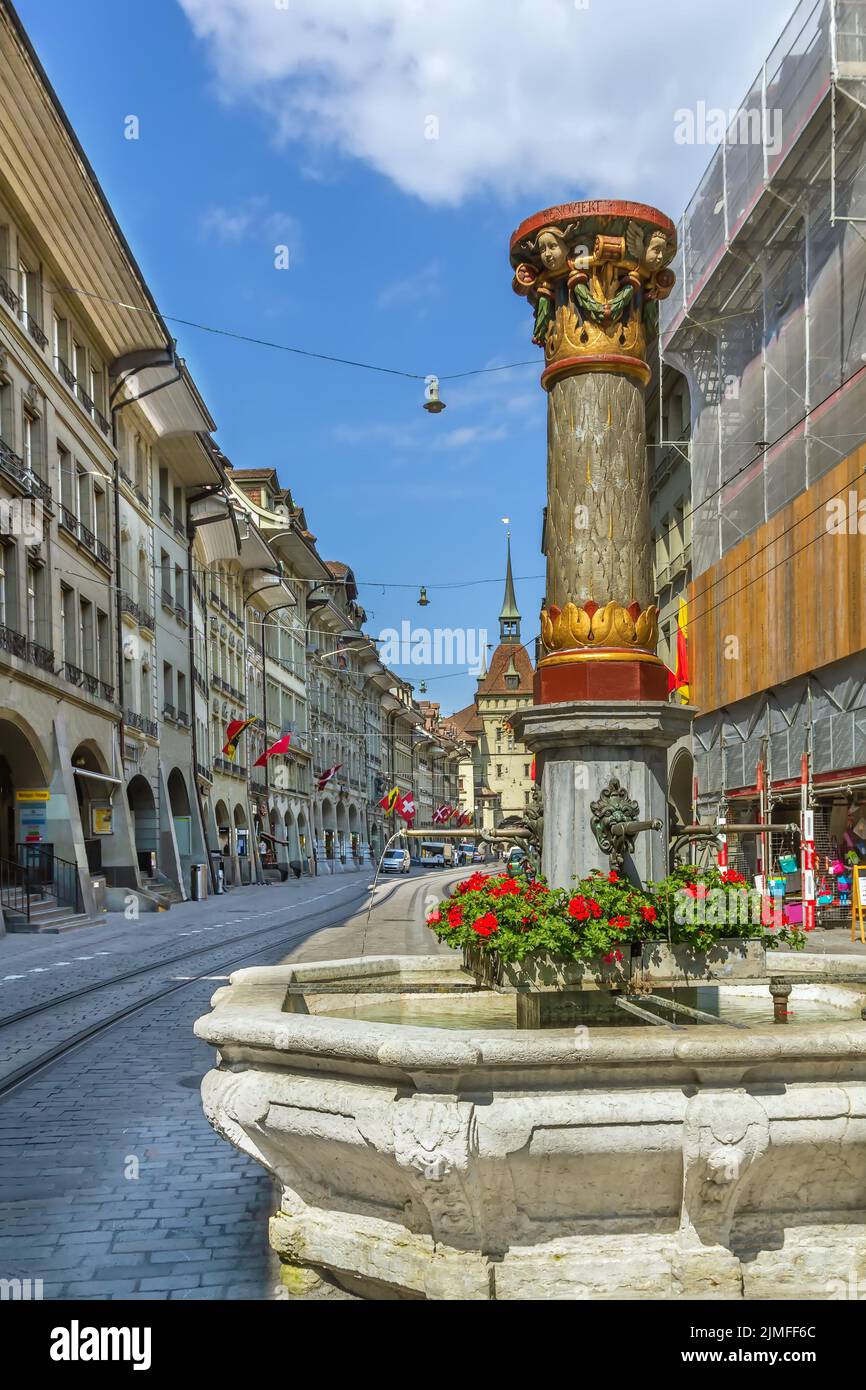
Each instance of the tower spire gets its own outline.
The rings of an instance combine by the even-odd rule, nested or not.
[[[507,561],[505,590],[502,608],[499,615],[500,631],[500,642],[519,644],[520,638],[520,615],[517,605],[514,589],[510,545],[510,529],[507,533]]]

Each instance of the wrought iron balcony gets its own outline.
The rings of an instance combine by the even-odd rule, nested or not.
[[[124,712],[124,720],[127,725],[152,738],[156,738],[158,734],[158,726],[156,720],[127,708]]]
[[[27,495],[38,498],[49,508],[53,507],[51,488],[41,477],[26,466],[22,458],[0,438],[0,472],[13,481]]]
[[[0,649],[26,660],[28,656],[28,641],[24,635],[6,626],[0,626]]]
[[[107,438],[111,433],[111,424],[104,414],[97,408],[94,410],[94,416],[97,424],[102,432]]]
[[[173,520],[170,505],[162,498],[159,499],[159,514],[170,522]]]
[[[42,327],[30,312],[22,309],[21,317],[27,328],[29,335],[43,351],[48,344],[48,337],[43,331]]]
[[[87,527],[83,521],[79,521],[78,528],[79,537],[83,544],[90,550],[95,552],[96,546],[96,538],[94,533]]]
[[[193,664],[193,678],[195,683],[205,697],[208,695],[208,691],[206,682],[201,672],[197,666]]]
[[[145,508],[149,506],[149,500],[146,491],[137,483],[134,486],[135,495]]]
[[[74,664],[68,661],[64,661],[64,670],[65,678],[72,683],[78,686],[83,685],[84,672]]]
[[[177,603],[175,605],[175,615],[177,620],[184,625],[188,625],[188,618],[187,611],[183,604]]]
[[[35,665],[52,674],[55,672],[55,655],[52,649],[46,648],[31,640],[28,644],[28,659]]]
[[[0,275],[0,296],[13,312],[17,314],[19,310],[20,302],[18,295],[14,292],[4,276]]]
[[[155,631],[155,619],[153,613],[141,606],[139,621],[141,627],[153,632]]]
[[[88,415],[93,416],[95,409],[95,403],[79,383],[76,392],[79,401]]]
[[[102,698],[109,702],[114,702],[114,686],[104,681],[100,681],[101,691]]]
[[[257,779],[251,779],[249,784],[252,791],[260,795],[267,795],[268,787],[265,782]]]
[[[119,598],[121,613],[127,613],[134,618],[136,622],[140,622],[141,614],[141,610],[139,605],[127,592],[121,592]]]
[[[61,378],[70,389],[74,391],[77,384],[74,374],[65,361],[58,356],[55,360],[56,369]]]
[[[134,483],[132,477],[121,467],[119,470],[121,480],[132,490],[134,491]]]
[[[213,779],[212,769],[208,766],[197,761],[195,763],[195,769],[197,776],[211,784]]]
[[[172,721],[174,721],[176,717],[176,712],[175,707],[173,704],[166,702],[163,706],[163,717]]]
[[[182,517],[176,515],[173,520],[173,528],[177,536],[182,539],[185,539],[186,535],[186,528]]]
[[[176,720],[178,724],[187,727],[189,726],[189,716],[187,710],[178,708],[176,715]]]
[[[70,532],[77,540],[79,524],[78,519],[72,511],[67,506],[62,504],[60,510],[60,525]]]
[[[161,592],[161,601],[163,606],[169,608],[174,608],[174,598],[170,590],[163,586]]]
[[[81,684],[88,694],[95,695],[99,695],[101,683],[98,677],[92,675],[86,672],[82,672],[83,678]]]

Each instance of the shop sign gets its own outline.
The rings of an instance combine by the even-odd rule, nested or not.
[[[50,799],[50,793],[48,789],[24,789],[22,790],[16,790],[16,801],[19,803],[29,803],[48,802]]]
[[[91,834],[96,835],[111,835],[113,831],[111,803],[95,803],[91,802]]]

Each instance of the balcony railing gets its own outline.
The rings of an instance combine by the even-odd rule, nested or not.
[[[163,717],[172,721],[174,721],[176,717],[176,711],[174,705],[167,702],[163,706]]]
[[[50,486],[41,478],[26,466],[22,458],[0,438],[0,472],[12,480],[28,495],[38,497],[47,507],[52,507],[52,492]]]
[[[66,679],[79,687],[83,684],[84,674],[83,670],[72,663],[68,661],[64,661],[64,674]]]
[[[155,631],[155,621],[154,614],[141,605],[139,622],[141,627],[153,632]]]
[[[169,608],[174,608],[174,598],[170,590],[165,587],[163,587],[161,591],[161,601],[163,606]]]
[[[203,695],[207,696],[208,694],[207,684],[201,672],[197,666],[193,665],[193,678],[195,683]]]
[[[133,728],[152,738],[156,738],[158,733],[158,726],[155,720],[127,708],[124,712],[124,720],[128,727]]]
[[[114,686],[104,681],[100,681],[101,692],[102,698],[109,702],[113,703],[114,699]]]
[[[55,360],[56,369],[61,378],[70,389],[74,391],[77,384],[74,374],[65,361],[58,356]]]
[[[164,499],[160,498],[159,503],[159,514],[170,522],[173,520],[170,506]]]
[[[136,622],[140,622],[141,611],[140,606],[127,592],[121,592],[119,598],[121,613],[127,613],[134,618]]]
[[[28,641],[28,658],[33,664],[54,675],[55,667],[55,656],[53,650],[42,646],[34,641]]]
[[[13,312],[17,314],[19,310],[20,302],[18,295],[12,289],[5,277],[0,274],[0,296]]]
[[[21,310],[21,317],[27,328],[29,335],[43,351],[48,343],[48,338],[41,326],[31,313],[25,310]]]
[[[99,695],[101,683],[98,677],[92,675],[86,672],[82,672],[82,680],[81,684],[88,694],[95,695]]]
[[[133,492],[135,486],[132,477],[121,467],[119,471],[121,479]]]
[[[195,769],[197,776],[211,784],[213,778],[212,769],[206,765],[196,761],[195,764]]]
[[[105,436],[111,435],[111,424],[104,414],[97,408],[94,411],[94,417],[98,426]]]
[[[188,625],[188,618],[187,611],[183,604],[177,603],[175,605],[175,615],[177,620],[184,625]]]
[[[88,415],[92,417],[95,409],[95,403],[80,384],[77,384],[76,393],[79,401]]]
[[[186,528],[182,517],[176,515],[173,520],[173,528],[177,536],[183,540],[186,536]]]
[[[177,724],[187,727],[189,726],[189,715],[186,710],[178,708],[176,715]]]
[[[28,639],[22,634],[5,626],[0,626],[0,649],[11,654],[26,660],[28,656]]]

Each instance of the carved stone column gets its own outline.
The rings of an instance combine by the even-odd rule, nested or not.
[[[676,250],[676,229],[667,216],[643,203],[604,200],[573,203],[549,208],[525,220],[510,239],[514,291],[527,298],[533,310],[533,339],[545,352],[541,383],[548,393],[547,508],[543,547],[547,561],[546,597],[541,615],[542,654],[536,672],[533,709],[514,716],[515,734],[536,753],[541,765],[545,826],[558,825],[557,839],[547,835],[542,866],[552,882],[565,886],[573,875],[605,864],[589,830],[589,804],[600,794],[612,768],[639,801],[644,820],[666,809],[665,751],[688,727],[691,710],[666,705],[668,672],[656,653],[658,612],[653,595],[644,391],[651,376],[645,352],[656,331],[658,301],[669,294],[675,279],[668,266]],[[628,868],[634,878],[666,872],[666,830],[640,846]],[[544,713],[550,705],[558,707],[553,725]],[[651,707],[652,736],[643,737]],[[606,715],[600,730],[592,712]]]

